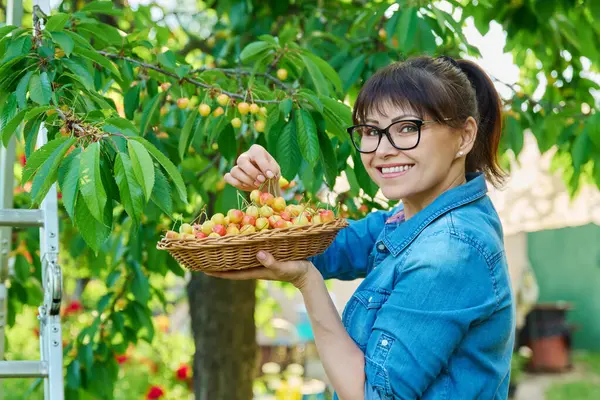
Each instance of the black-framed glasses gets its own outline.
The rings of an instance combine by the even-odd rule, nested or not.
[[[420,142],[421,130],[422,126],[426,124],[439,122],[441,121],[435,120],[403,119],[394,122],[384,129],[374,126],[366,124],[362,124],[349,127],[347,131],[350,135],[355,148],[362,153],[374,153],[378,148],[384,134],[393,147],[399,150],[408,150],[416,148]],[[452,118],[446,118],[442,121],[447,121]]]

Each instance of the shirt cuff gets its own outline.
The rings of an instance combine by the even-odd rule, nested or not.
[[[364,400],[383,400],[382,398],[376,390],[371,386],[367,380],[365,380],[365,391]]]

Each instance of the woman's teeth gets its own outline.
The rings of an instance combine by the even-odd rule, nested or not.
[[[396,173],[406,171],[413,167],[413,165],[401,165],[403,166],[385,167],[384,167],[381,169],[383,174]]]

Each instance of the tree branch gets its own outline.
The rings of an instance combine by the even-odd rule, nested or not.
[[[177,75],[161,68],[155,65],[146,63],[132,58],[116,54],[109,53],[104,51],[98,51],[98,53],[106,57],[114,59],[121,59],[141,66],[147,69],[153,70],[162,74],[176,79],[183,82],[184,81],[201,88],[210,89],[214,89],[229,96],[231,98],[235,98],[243,101],[247,98],[240,94],[227,91],[216,87],[185,76],[181,78]],[[280,100],[255,100],[254,103],[269,104],[276,104],[280,103]]]
[[[218,71],[231,76],[250,76],[254,74],[252,72],[240,69],[232,68],[216,68],[203,67],[192,70],[190,73],[194,74],[209,71]],[[253,76],[263,77],[270,80],[287,91],[292,90],[285,83],[268,73],[258,73]],[[277,57],[274,61],[274,63],[279,60]]]
[[[201,177],[206,173],[221,159],[221,156],[218,152],[210,161],[208,165],[196,174],[196,178],[200,178]]]

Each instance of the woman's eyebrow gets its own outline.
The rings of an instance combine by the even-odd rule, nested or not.
[[[392,123],[406,118],[417,118],[417,119],[421,118],[415,115],[409,114],[407,115],[401,115],[396,117],[391,120]],[[372,119],[369,118],[365,119],[365,122],[370,122],[378,124],[379,122],[379,121]]]
[[[410,114],[408,115],[403,115],[396,117],[391,120],[391,122],[397,122],[395,121],[401,120],[407,118],[417,118],[417,119],[421,118],[415,115]]]

